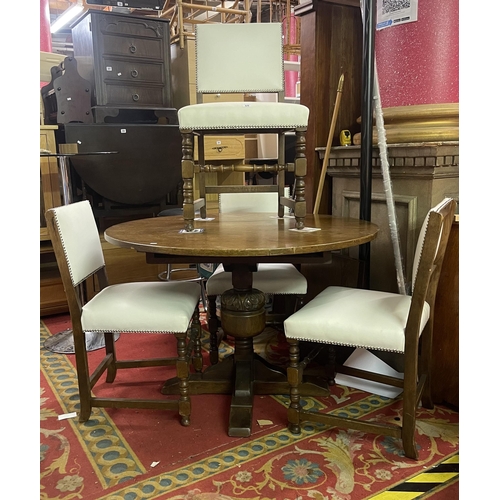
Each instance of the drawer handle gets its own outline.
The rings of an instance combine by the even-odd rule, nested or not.
[[[137,102],[139,99],[139,94],[133,94],[132,97],[133,101]]]
[[[131,75],[133,78],[137,78],[138,76],[138,71],[136,69],[132,69],[134,70],[131,70]]]
[[[221,153],[223,150],[224,149],[229,147],[227,146],[216,146],[211,149],[217,150],[217,152]]]
[[[131,53],[135,53],[137,49],[136,46],[132,45],[131,45],[129,49]]]

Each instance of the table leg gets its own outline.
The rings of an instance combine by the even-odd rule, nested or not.
[[[249,338],[235,339],[235,348],[234,361],[235,365],[234,384],[233,394],[231,402],[228,435],[234,437],[250,437],[252,424],[253,402],[254,361],[253,356],[253,338]]]
[[[234,365],[234,382],[230,412],[228,435],[236,437],[248,437],[251,433],[253,404],[254,366],[253,338],[265,329],[265,297],[264,293],[252,287],[253,277],[253,271],[256,271],[256,266],[232,265],[227,268],[232,271],[232,279],[233,289],[225,291],[221,297],[221,326],[225,333],[235,338]]]

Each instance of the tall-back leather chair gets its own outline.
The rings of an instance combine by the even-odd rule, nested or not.
[[[305,153],[305,137],[310,109],[302,105],[284,102],[284,71],[282,29],[280,23],[212,23],[196,24],[195,36],[196,58],[196,88],[198,104],[189,105],[179,109],[178,116],[182,140],[183,211],[186,231],[193,231],[195,209],[199,208],[202,219],[206,217],[206,195],[211,193],[232,192],[265,191],[278,193],[277,212],[282,218],[286,207],[290,208],[295,216],[297,229],[303,229],[306,212],[305,191],[306,160]],[[205,161],[204,140],[208,135],[278,134],[278,158],[267,164],[261,164],[213,165]],[[276,178],[273,185],[245,186],[206,186],[205,174],[217,172],[234,172],[272,172]],[[278,101],[254,102],[245,101],[229,102],[223,97],[229,94],[256,94],[276,94]],[[285,163],[285,135],[288,132],[296,134],[294,163]],[[287,197],[284,192],[286,171],[293,173],[293,196]],[[200,198],[194,199],[194,175],[198,173]],[[202,102],[205,94],[215,95],[216,102]],[[198,140],[198,157],[196,163],[194,157],[194,137]]]
[[[179,411],[182,426],[190,424],[191,404],[187,387],[188,369],[193,358],[196,371],[202,370],[199,312],[200,290],[198,284],[191,282],[136,282],[108,285],[105,263],[98,230],[90,204],[87,200],[51,209],[46,212],[47,226],[62,279],[70,312],[73,333],[80,402],[79,420],[83,422],[89,419],[93,407],[166,409]],[[175,400],[160,397],[154,400],[148,399],[103,397],[92,394],[92,389],[106,371],[106,382],[113,382],[119,369],[175,365],[180,383],[180,397]],[[156,333],[173,334],[177,341],[177,356],[151,359],[118,360],[115,353],[114,332],[129,333]],[[96,369],[90,374],[85,339],[85,332],[102,332],[105,337],[105,356]],[[85,304],[79,287],[89,278],[95,276],[100,291]],[[142,336],[136,336],[139,344]],[[193,333],[188,337],[189,329]]]
[[[325,289],[298,311],[285,320],[284,327],[290,350],[290,361],[288,369],[288,380],[291,387],[291,400],[288,412],[289,429],[293,433],[300,433],[300,424],[308,420],[342,428],[348,428],[372,434],[380,434],[402,439],[404,452],[408,458],[418,459],[418,454],[415,439],[415,430],[418,406],[421,401],[425,408],[433,408],[431,396],[431,360],[435,297],[443,261],[457,203],[449,197],[429,211],[419,235],[413,266],[412,296],[371,290],[332,286]],[[321,344],[347,346],[402,354],[404,359],[404,375],[402,379],[347,366],[337,366],[337,372],[403,389],[400,422],[375,422],[305,410],[300,405],[300,386],[304,365],[300,360],[299,345],[300,340]]]

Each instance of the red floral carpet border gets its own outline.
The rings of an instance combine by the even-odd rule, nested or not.
[[[48,336],[70,327],[68,316],[48,318],[41,322],[41,411],[40,472],[41,500],[113,500],[164,499],[187,500],[276,500],[313,498],[317,500],[400,499],[423,498],[447,484],[458,481],[458,413],[438,405],[432,411],[421,409],[418,414],[417,431],[419,462],[404,458],[400,441],[387,437],[335,429],[319,424],[306,424],[299,436],[289,433],[286,426],[287,396],[256,396],[254,403],[254,425],[251,438],[230,438],[227,434],[230,395],[201,395],[192,397],[192,418],[190,427],[182,427],[175,412],[125,409],[94,409],[89,422],[79,423],[77,418],[58,420],[58,416],[77,411],[79,401],[73,355],[54,354],[42,346]],[[342,386],[335,386],[327,398],[305,398],[303,404],[321,411],[385,422],[400,420],[401,402]],[[133,370],[120,377],[111,385],[99,382],[94,389],[96,393],[120,395],[121,390],[136,390],[144,397],[157,397],[163,381],[172,376],[174,368],[145,368],[140,376]],[[158,335],[122,335],[117,344],[118,357],[135,357],[158,353]],[[286,342],[279,333],[266,331],[256,341],[256,350],[273,362],[284,361],[286,354]],[[89,364],[94,367],[103,355],[99,350],[89,354]],[[174,350],[172,339],[161,336],[166,349]],[[230,344],[223,344],[220,355],[225,356],[233,350]],[[424,485],[412,493],[405,485]],[[208,335],[204,333],[204,346],[208,349]]]

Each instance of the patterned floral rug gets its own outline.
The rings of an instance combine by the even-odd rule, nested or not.
[[[287,396],[256,396],[254,401],[253,426],[251,438],[232,438],[227,435],[230,395],[201,395],[192,397],[192,418],[190,427],[182,427],[175,412],[126,409],[95,409],[88,423],[79,423],[77,417],[58,419],[77,410],[79,401],[73,355],[52,353],[43,347],[45,340],[51,335],[70,327],[68,315],[45,318],[40,324],[41,407],[40,420],[40,500],[115,500],[164,499],[187,500],[276,500],[313,498],[317,500],[402,499],[426,498],[455,483],[454,493],[441,498],[458,498],[458,413],[442,406],[419,411],[417,429],[419,461],[404,458],[400,441],[385,437],[335,429],[319,424],[304,425],[301,435],[289,434],[286,424]],[[342,386],[334,386],[329,397],[304,399],[307,406],[326,412],[355,415],[378,421],[393,421],[401,418],[401,402]],[[173,375],[173,367],[162,367],[120,372],[114,384],[97,383],[94,391],[101,394],[119,393],[127,386],[127,391],[137,391],[144,397],[157,397],[162,382]],[[138,334],[121,336],[117,344],[118,357],[135,357],[157,353],[160,344],[173,351],[173,339],[162,336]],[[281,332],[267,328],[256,341],[256,350],[274,362],[283,362],[286,355],[286,343]],[[98,350],[89,354],[89,365],[96,366],[103,353]],[[230,344],[222,344],[221,357],[233,352]],[[205,331],[203,341],[208,349],[208,335]]]

